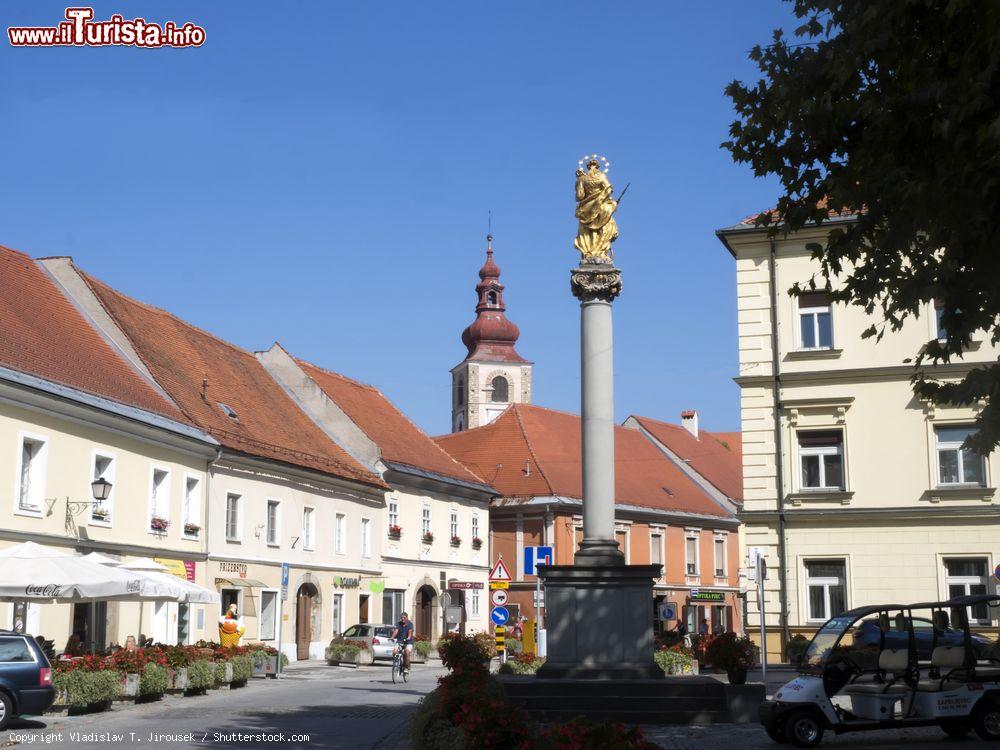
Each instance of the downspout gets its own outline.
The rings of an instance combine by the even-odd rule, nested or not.
[[[772,236],[769,240],[770,246],[769,262],[770,282],[770,307],[772,350],[773,393],[774,413],[775,459],[778,522],[778,536],[779,618],[783,648],[787,645],[790,639],[787,613],[788,609],[786,550],[786,526],[783,473],[781,417],[781,379],[780,375],[778,325],[776,294],[776,241]]]

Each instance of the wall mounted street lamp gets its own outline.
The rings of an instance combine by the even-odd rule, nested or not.
[[[110,496],[113,487],[112,483],[101,477],[91,483],[91,487],[93,500],[88,501],[84,500],[71,500],[67,497],[66,504],[66,514],[65,523],[67,529],[72,529],[74,525],[74,519],[83,509],[102,505]]]

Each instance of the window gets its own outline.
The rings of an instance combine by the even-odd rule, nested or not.
[[[303,542],[303,548],[306,550],[314,550],[315,546],[315,513],[314,508],[306,506],[303,510],[303,528],[302,532]],[[338,515],[338,524],[341,517]]]
[[[200,507],[201,503],[200,488],[200,478],[186,475],[184,495],[182,502],[182,521],[184,525],[184,535],[193,538],[197,538],[200,531]]]
[[[238,612],[242,612],[242,608],[240,605],[240,589],[234,588],[223,588],[220,590],[221,604],[220,615],[224,615],[232,604],[237,605]]]
[[[502,376],[498,376],[492,379],[492,386],[491,401],[501,403],[508,401],[509,391],[509,385],[507,379]]]
[[[334,635],[341,633],[343,626],[343,594],[335,593],[332,599],[332,626]]]
[[[942,322],[943,312],[943,306],[939,301],[935,300],[934,305],[936,338],[940,341],[945,341],[947,338],[947,332]]]
[[[458,536],[458,513],[453,510],[450,514],[450,536],[453,538]]]
[[[690,576],[698,575],[699,568],[698,541],[699,538],[697,532],[689,532],[686,536],[685,542],[686,560],[686,574]]]
[[[398,502],[395,500],[389,500],[388,505],[388,523],[390,527],[397,526],[399,525],[399,521]]]
[[[962,445],[965,440],[975,429],[970,426],[944,426],[934,428],[937,448],[939,485],[964,484],[985,486],[985,464],[983,456],[967,448],[963,449]]]
[[[662,533],[656,532],[650,533],[650,560],[651,564],[662,565],[663,561],[663,537]]]
[[[800,323],[800,344],[802,349],[830,349],[833,345],[832,334],[831,309],[829,295],[826,291],[814,291],[801,294],[798,299]]]
[[[497,295],[495,291],[490,291],[487,295],[487,300],[488,304],[493,305],[497,304]]]
[[[421,533],[424,535],[431,533],[431,510],[429,506],[424,506],[422,509],[421,524]]]
[[[228,493],[226,500],[226,514],[225,533],[227,541],[240,541],[240,502],[241,498],[238,494]]]
[[[367,558],[371,556],[371,528],[370,519],[364,518],[361,521],[361,553],[362,557]]]
[[[987,594],[987,583],[989,579],[989,566],[986,558],[946,558],[944,562],[945,568],[945,583],[949,598],[960,596]],[[984,601],[968,609],[968,615],[970,622],[981,624],[989,624],[990,617],[987,605]]]
[[[346,550],[346,515],[337,512],[335,519],[335,552],[339,554],[345,554]]]
[[[111,512],[115,480],[115,458],[111,455],[95,453],[93,459],[92,482],[102,478],[112,484],[111,493],[107,499],[102,501],[94,500],[90,508],[91,521],[104,524],[111,524]]]
[[[726,574],[727,540],[725,535],[717,535],[714,539],[714,560],[715,576],[718,578],[724,578]]]
[[[169,471],[153,467],[152,471],[150,497],[150,527],[152,531],[162,532],[167,529],[163,524],[169,517],[170,483]]]
[[[259,640],[275,640],[276,625],[278,614],[278,592],[271,590],[262,590],[260,594],[260,605]]]
[[[280,500],[267,499],[266,526],[266,541],[269,546],[279,546],[280,531],[279,530],[280,508]]]
[[[470,608],[469,612],[472,617],[478,617],[480,614],[480,593],[476,590],[470,590],[466,592]]]
[[[457,382],[456,393],[456,402],[459,407],[463,406],[465,402],[465,389],[464,378],[460,377]]]
[[[44,502],[45,466],[47,458],[47,442],[41,438],[22,436],[21,447],[18,459],[18,502],[17,509],[31,513],[40,513]]]
[[[828,430],[825,431],[798,432],[798,439],[801,468],[801,485],[803,489],[824,490],[844,490],[843,451],[843,434],[841,430]]]
[[[382,609],[383,615],[383,622],[393,624],[399,621],[401,613],[404,611],[404,591],[398,590],[387,589],[383,591]]]
[[[844,560],[816,560],[805,562],[805,578],[807,593],[807,618],[811,621],[825,621],[847,609],[846,598],[846,565]]]
[[[473,515],[471,523],[471,530],[472,540],[481,539],[480,535],[479,520],[478,515]]]
[[[187,603],[177,603],[176,630],[176,642],[179,646],[189,644],[191,628],[191,606]]]
[[[34,662],[35,660],[28,646],[23,637],[6,637],[0,639],[0,662],[8,663],[11,662]]]

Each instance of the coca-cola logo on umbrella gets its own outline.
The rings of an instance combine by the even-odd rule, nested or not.
[[[56,584],[28,584],[25,589],[25,596],[42,597],[54,597],[58,595],[60,591],[60,586]]]

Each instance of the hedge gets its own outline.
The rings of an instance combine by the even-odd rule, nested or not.
[[[233,674],[232,683],[246,683],[250,678],[252,674],[253,666],[252,658],[248,655],[240,655],[232,658],[231,663],[233,666]]]
[[[226,684],[230,681],[227,677],[227,671],[226,667],[228,662],[224,661],[219,661],[214,663],[214,680],[215,684],[220,685]]]
[[[167,691],[169,681],[169,677],[167,668],[158,664],[151,663],[147,663],[144,668],[140,676],[139,691],[139,696],[146,697],[162,695]]]
[[[693,672],[695,660],[691,657],[684,653],[667,649],[654,652],[654,659],[658,666],[667,674],[687,674]]]
[[[342,662],[355,663],[360,650],[357,646],[347,643],[331,643],[326,650],[326,657],[329,662]]]
[[[207,689],[213,686],[215,681],[214,664],[210,661],[202,659],[194,661],[188,666],[189,690],[202,690]]]
[[[433,648],[431,642],[426,640],[419,640],[414,642],[414,649],[421,657],[427,658],[430,654]]]
[[[115,670],[103,670],[91,672],[80,670],[56,673],[53,682],[56,691],[65,695],[67,703],[70,707],[80,708],[95,704],[105,703],[118,697],[121,693],[122,674]]]

